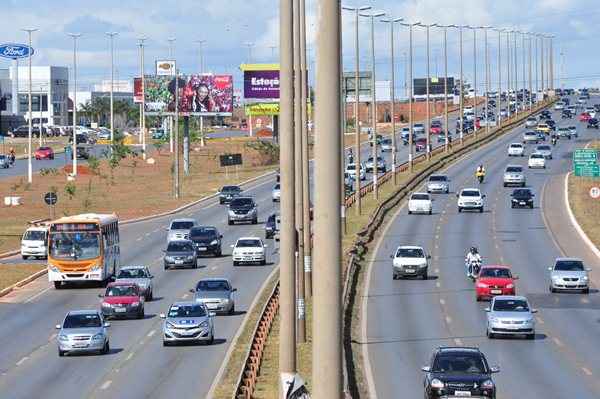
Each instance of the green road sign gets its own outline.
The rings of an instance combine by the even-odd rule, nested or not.
[[[591,165],[585,165],[575,164],[574,166],[574,170],[575,176],[588,177],[600,177],[600,166],[599,164]]]
[[[597,162],[597,151],[594,149],[576,149],[573,154],[573,168],[575,176],[592,177],[600,177],[600,166]]]

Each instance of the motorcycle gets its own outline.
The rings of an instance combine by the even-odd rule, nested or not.
[[[471,280],[475,281],[480,271],[481,267],[481,261],[474,260],[470,262],[466,262],[467,271],[467,275]]]
[[[484,180],[485,174],[483,173],[476,173],[476,176],[479,182],[479,184],[482,184]]]
[[[13,154],[9,154],[8,157],[9,166],[13,166],[15,162],[15,155]]]
[[[551,142],[553,146],[556,146],[557,142],[557,138],[556,137],[552,137]]]

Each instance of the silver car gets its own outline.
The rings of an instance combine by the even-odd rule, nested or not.
[[[222,278],[206,278],[199,281],[196,286],[195,290],[190,290],[190,292],[194,293],[194,299],[196,302],[205,304],[209,311],[213,311],[219,313],[226,313],[231,315],[235,313],[235,303],[234,294],[238,289],[233,288],[229,280]]]
[[[167,242],[175,240],[187,240],[189,237],[189,232],[191,228],[196,226],[197,222],[193,219],[189,218],[182,218],[178,219],[172,220],[167,230],[168,231],[167,238]]]
[[[56,325],[56,329],[60,330],[57,336],[58,354],[61,357],[69,353],[93,353],[107,354],[110,349],[109,338],[107,328],[110,327],[110,323],[104,321],[102,314],[96,310],[79,310],[69,312],[61,324]]]
[[[533,143],[537,144],[540,140],[537,133],[536,132],[528,131],[523,134],[523,140],[522,140],[524,144],[528,144]]]
[[[570,291],[577,290],[587,294],[589,293],[589,277],[588,273],[592,270],[584,266],[582,260],[575,258],[557,258],[553,267],[549,267],[550,275],[550,292],[554,293],[560,291]]]
[[[431,175],[427,183],[427,193],[449,193],[449,180],[448,176],[444,175]]]
[[[167,314],[160,314],[160,318],[164,319],[163,328],[163,346],[167,346],[173,343],[188,342],[205,342],[211,345],[214,341],[214,326],[213,319],[215,313],[209,311],[203,303],[191,302],[177,302],[171,305]]]
[[[124,282],[137,284],[142,292],[146,301],[153,301],[153,279],[154,277],[150,272],[147,266],[122,266],[120,269],[116,277],[116,282]]]
[[[487,337],[491,339],[501,335],[525,335],[527,339],[535,339],[535,320],[533,314],[538,311],[531,308],[526,298],[522,296],[497,296],[492,298],[490,307],[485,309],[487,313],[487,326],[486,333]]]
[[[552,153],[552,147],[549,145],[538,145],[535,150],[535,152],[542,155],[547,159],[551,159],[553,158]]]
[[[381,145],[380,146],[381,152],[385,152],[387,151],[391,152],[393,150],[392,143],[392,139],[390,138],[386,138],[381,141]]]
[[[508,165],[504,171],[503,180],[503,186],[506,187],[510,185],[518,185],[525,188],[526,182],[525,175],[523,171],[523,167],[519,165]]]
[[[7,156],[3,154],[0,154],[0,168],[4,168],[5,169],[10,167],[10,165],[9,160]]]
[[[281,191],[280,188],[280,184],[278,183],[273,187],[272,192],[272,201],[275,202],[279,202],[280,200]]]
[[[575,137],[578,137],[577,127],[575,126],[568,126],[568,128],[571,132],[571,135]]]

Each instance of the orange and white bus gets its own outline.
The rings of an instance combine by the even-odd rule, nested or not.
[[[48,275],[49,281],[54,283],[55,288],[60,289],[63,283],[93,281],[104,282],[114,275],[120,264],[120,254],[118,220],[116,214],[94,214],[90,213],[60,218],[49,223],[48,232]]]

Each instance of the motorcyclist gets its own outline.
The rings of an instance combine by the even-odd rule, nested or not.
[[[9,160],[10,164],[13,164],[15,162],[16,154],[15,156],[15,151],[13,147],[12,146],[9,150]]]
[[[353,152],[351,148],[350,147],[348,154],[348,162],[350,163],[354,163]]]
[[[477,169],[475,175],[476,177],[479,181],[481,183],[483,182],[486,172],[484,166],[481,164],[480,164]]]
[[[472,266],[474,262],[481,263],[482,259],[476,247],[471,247],[465,258],[465,264],[467,268],[467,276],[472,276],[473,274]]]
[[[557,136],[553,134],[551,138],[551,142],[554,147],[557,143]]]

